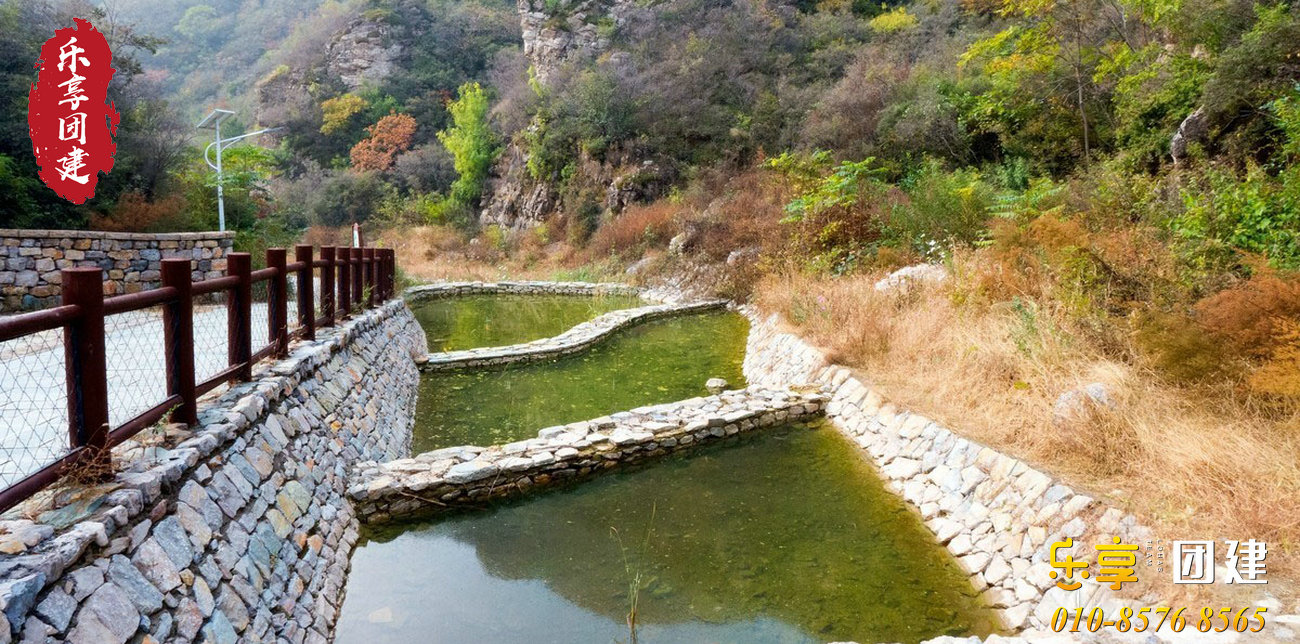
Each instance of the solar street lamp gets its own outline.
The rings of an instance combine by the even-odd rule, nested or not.
[[[219,230],[226,231],[224,208],[222,154],[223,150],[232,144],[243,139],[282,129],[281,127],[267,128],[228,138],[222,138],[221,131],[221,123],[236,113],[232,111],[223,109],[214,109],[197,124],[197,129],[213,128],[215,132],[215,140],[204,149],[204,160],[217,174],[217,181],[216,185],[218,206]],[[215,163],[211,157],[211,152],[214,147],[216,151]]]

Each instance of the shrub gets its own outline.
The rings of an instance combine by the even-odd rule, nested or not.
[[[319,195],[312,205],[311,210],[314,223],[330,226],[338,226],[349,225],[354,222],[364,222],[381,209],[385,202],[395,197],[395,189],[384,181],[375,173],[369,172],[360,174],[344,171],[340,171],[323,182]]]
[[[398,156],[393,167],[393,174],[405,189],[421,193],[440,192],[445,194],[451,187],[457,176],[452,157],[441,144],[434,143],[418,146]]]
[[[347,127],[351,118],[369,106],[369,102],[364,98],[355,94],[348,93],[323,101],[321,105],[322,115],[322,124],[320,128],[320,133],[328,135],[333,134]]]
[[[1241,354],[1257,358],[1268,356],[1278,349],[1285,326],[1280,322],[1300,318],[1300,281],[1293,276],[1285,276],[1269,269],[1262,269],[1248,280],[1202,300],[1195,307],[1200,323],[1220,341],[1227,344]]]
[[[194,229],[193,223],[185,220],[185,200],[182,195],[176,194],[151,202],[141,193],[133,191],[122,195],[107,216],[92,212],[90,219],[90,228],[96,230],[123,232],[149,232]]]
[[[916,27],[918,23],[916,16],[908,13],[905,7],[899,6],[892,10],[881,13],[870,20],[868,24],[876,32],[887,34],[908,30]]]
[[[1293,319],[1276,318],[1273,323],[1277,333],[1275,337],[1275,346],[1262,366],[1250,376],[1249,381],[1251,388],[1260,393],[1289,398],[1300,398],[1300,323]]]
[[[675,219],[681,207],[666,200],[662,200],[648,204],[628,206],[625,211],[599,227],[593,235],[587,247],[588,255],[593,258],[626,253],[638,255],[649,248],[666,246],[675,231]]]
[[[930,160],[903,181],[902,186],[908,197],[907,201],[893,208],[884,231],[885,238],[900,246],[911,248],[924,256],[931,256],[956,244],[970,245],[984,238],[987,232],[988,208],[992,205],[993,191],[983,180],[979,172],[973,169],[946,171],[938,161]]]
[[[1170,220],[1169,227],[1183,243],[1184,253],[1194,266],[1209,268],[1234,266],[1238,249],[1266,256],[1272,265],[1282,268],[1300,268],[1300,170],[1291,169],[1279,179],[1271,176],[1261,166],[1251,164],[1242,177],[1227,169],[1210,168],[1202,176],[1196,177],[1181,192],[1184,211]]]
[[[1230,371],[1224,346],[1191,318],[1176,314],[1149,313],[1138,318],[1134,337],[1138,348],[1157,370],[1173,381],[1183,383],[1206,382],[1223,376]]]

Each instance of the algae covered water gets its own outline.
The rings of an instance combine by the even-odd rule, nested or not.
[[[426,333],[430,351],[439,352],[516,344],[558,335],[575,325],[614,310],[644,306],[646,302],[635,296],[609,295],[586,296],[578,295],[493,294],[447,297],[414,303],[411,309]]]
[[[588,643],[632,641],[625,620],[636,587],[639,644],[696,643],[917,642],[940,635],[985,635],[995,630],[995,616],[981,605],[967,578],[911,511],[887,491],[856,450],[832,428],[794,427],[774,429],[519,501],[425,523],[391,526],[365,536],[354,553],[346,597],[336,632],[339,644],[398,642]]]
[[[705,383],[710,377],[722,377],[734,388],[744,387],[742,366],[749,321],[734,312],[712,312],[657,320],[629,328],[581,353],[553,361],[528,364],[510,368],[426,374],[422,377],[417,406],[412,452],[416,454],[442,447],[471,444],[485,446],[535,437],[539,428],[592,418],[645,405],[670,402],[707,394]]]

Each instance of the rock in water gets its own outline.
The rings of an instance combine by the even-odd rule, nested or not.
[[[716,378],[711,378],[706,381],[706,389],[712,394],[716,394],[720,393],[728,388],[729,384],[725,379],[714,377]]]

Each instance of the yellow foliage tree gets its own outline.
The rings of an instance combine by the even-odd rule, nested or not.
[[[325,100],[321,105],[323,115],[322,124],[320,130],[322,134],[332,134],[344,128],[352,117],[370,105],[365,98],[349,93]]]

